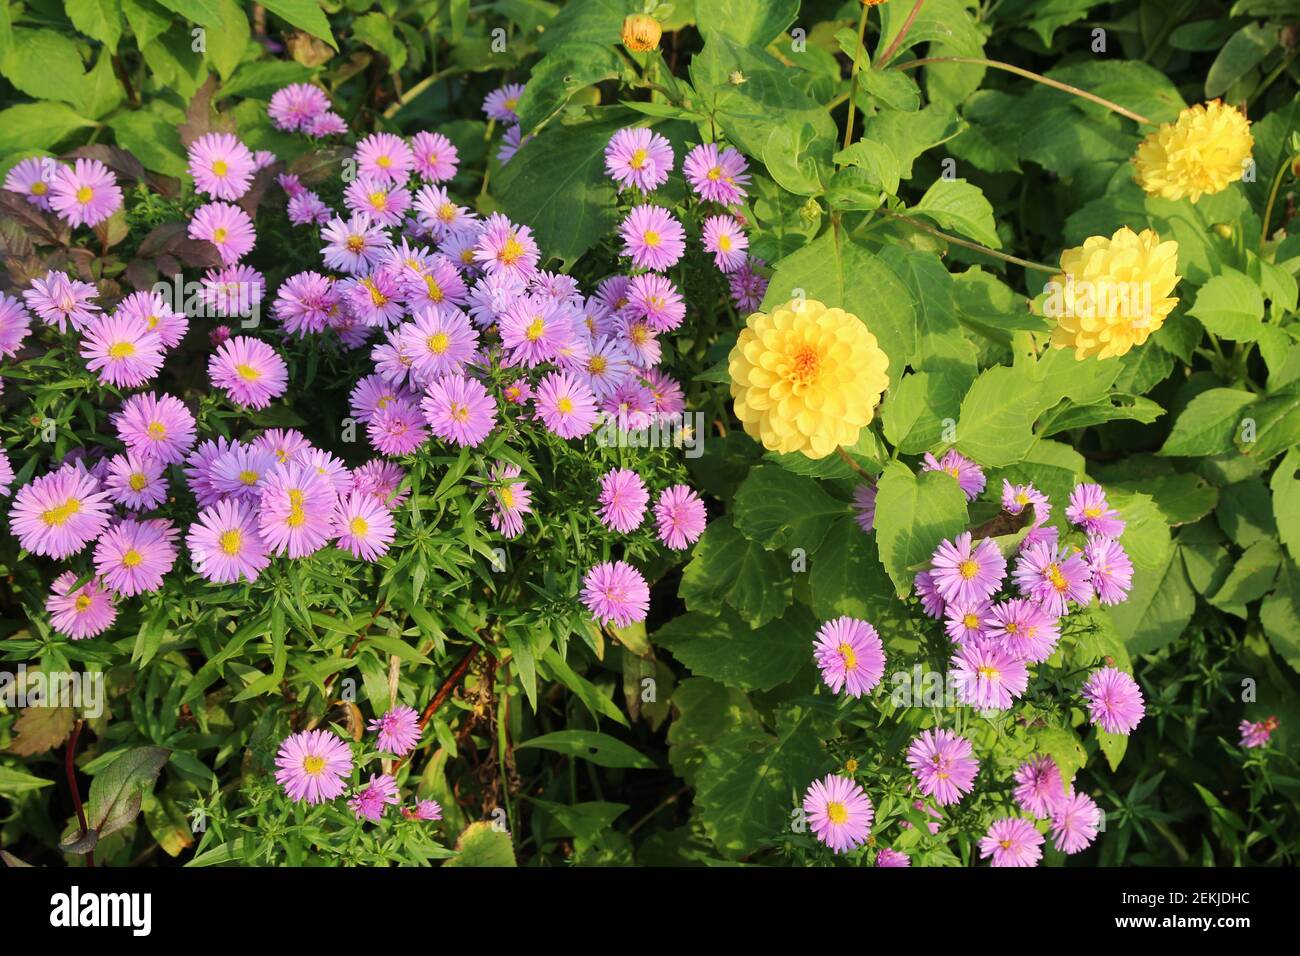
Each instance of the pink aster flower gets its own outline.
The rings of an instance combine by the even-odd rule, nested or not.
[[[408,306],[413,313],[417,313],[422,309],[451,308],[456,304],[463,304],[467,299],[465,283],[453,263],[443,255],[438,254],[431,257],[426,266],[419,272],[408,271],[403,273],[401,279]]]
[[[163,347],[160,338],[140,320],[132,316],[119,315],[101,316],[91,323],[83,338],[80,353],[89,371],[97,372],[100,383],[127,388],[136,388],[155,377],[163,364]]]
[[[533,140],[533,135],[523,136],[519,125],[508,127],[503,136],[496,155],[499,163],[503,166],[509,162],[525,144]]]
[[[8,496],[10,492],[10,488],[15,478],[15,474],[7,453],[2,449],[0,449],[0,496]]]
[[[232,201],[241,198],[250,186],[255,170],[255,162],[252,152],[233,134],[213,132],[200,137],[188,147],[188,169],[195,182],[195,190],[216,199]]]
[[[413,206],[419,217],[419,221],[436,240],[444,240],[452,236],[473,222],[473,214],[469,209],[454,202],[445,188],[425,185],[416,192]]]
[[[346,222],[335,218],[322,229],[321,238],[324,245],[321,250],[324,263],[331,268],[353,275],[370,272],[381,260],[391,244],[387,231],[363,214],[353,216]]]
[[[667,277],[654,273],[644,273],[634,277],[628,287],[626,312],[630,317],[643,319],[650,328],[657,332],[669,332],[680,326],[685,316],[686,306],[676,287]]]
[[[163,346],[168,349],[173,348],[180,344],[189,328],[189,319],[181,312],[177,312],[163,295],[152,291],[139,291],[126,296],[119,304],[115,314],[120,317],[137,319],[158,336]]]
[[[982,639],[987,636],[987,630],[991,624],[991,604],[985,599],[980,599],[972,602],[948,604],[944,607],[945,629],[948,636],[956,643],[963,646],[972,641]]]
[[[1069,520],[1090,534],[1114,538],[1122,534],[1125,528],[1125,523],[1119,516],[1119,512],[1110,507],[1103,489],[1100,485],[1085,483],[1075,487],[1071,494],[1066,514]]]
[[[222,495],[213,487],[211,469],[215,461],[232,448],[239,445],[219,435],[215,440],[207,440],[199,444],[186,459],[185,473],[188,485],[200,508],[209,507],[221,499]],[[157,461],[140,457],[141,461]],[[157,462],[161,469],[161,462]]]
[[[413,401],[397,400],[387,405],[372,416],[367,425],[367,436],[372,446],[383,455],[403,455],[412,453],[428,440],[429,429],[419,407]]]
[[[256,241],[256,234],[252,220],[242,208],[225,202],[213,201],[196,210],[186,233],[191,239],[210,242],[217,250],[222,262],[228,265],[238,262],[252,249]]]
[[[411,201],[410,193],[404,187],[365,175],[360,175],[348,185],[344,195],[344,203],[354,215],[364,214],[381,227],[390,228],[401,224]]]
[[[266,408],[273,399],[283,394],[287,388],[288,374],[286,363],[271,346],[257,339],[237,335],[221,345],[209,360],[208,371],[211,382],[216,387],[224,390],[235,404],[253,409]]]
[[[490,519],[492,527],[507,538],[517,537],[523,530],[523,516],[532,512],[530,492],[525,481],[519,478],[521,471],[518,465],[496,462],[489,473],[491,484],[490,493],[494,506]]]
[[[490,433],[496,422],[496,403],[480,381],[454,374],[449,374],[433,381],[427,386],[425,395],[421,402],[421,409],[434,435],[463,447],[472,447],[481,443]]]
[[[627,431],[633,431],[648,428],[654,419],[654,401],[650,390],[633,379],[627,378],[612,392],[603,397],[600,403],[601,410],[616,423],[618,428]]]
[[[742,202],[746,194],[744,187],[749,183],[750,178],[746,171],[748,166],[744,156],[731,146],[720,151],[715,144],[700,144],[688,153],[683,165],[683,173],[698,197],[706,201],[718,203],[725,206],[733,206]]]
[[[242,577],[251,584],[270,562],[265,543],[258,530],[254,504],[226,498],[201,510],[188,530],[186,544],[200,576],[217,584],[235,583]]]
[[[103,584],[116,593],[126,597],[147,592],[156,592],[162,587],[164,575],[173,568],[177,555],[175,543],[177,532],[169,521],[162,519],[140,521],[128,519],[105,531],[96,544],[94,555],[95,568]]]
[[[910,859],[907,854],[887,848],[882,848],[878,853],[875,860],[874,866],[887,868],[910,867]]]
[[[1032,600],[1012,599],[995,605],[991,608],[987,634],[991,638],[998,641],[1014,656],[1033,663],[1041,663],[1052,656],[1060,637],[1058,620]]]
[[[733,273],[743,265],[747,257],[748,239],[740,224],[732,215],[719,215],[706,218],[703,228],[702,240],[705,250],[713,254],[716,267],[724,274]]]
[[[348,806],[355,814],[357,818],[377,822],[382,818],[386,805],[397,805],[400,801],[397,784],[394,778],[387,774],[377,775],[371,774],[368,784],[349,799]]]
[[[420,382],[427,382],[447,374],[461,373],[479,345],[479,336],[464,313],[452,306],[420,309],[412,321],[400,326],[400,346],[411,362],[414,377]]]
[[[320,332],[326,328],[328,317],[339,308],[340,296],[334,285],[334,280],[318,273],[309,271],[290,276],[280,287],[272,308],[277,317],[283,324],[288,333],[301,335]]]
[[[305,557],[323,547],[334,534],[333,519],[337,497],[330,483],[312,468],[291,462],[275,468],[264,480],[258,513],[258,529],[268,548],[277,555],[287,553],[290,558]]]
[[[594,427],[597,417],[595,398],[589,387],[579,379],[564,372],[550,372],[538,386],[534,400],[537,416],[541,418],[546,427],[561,438],[576,438],[586,436]]]
[[[51,623],[55,631],[76,641],[96,636],[111,626],[116,619],[117,611],[110,592],[103,588],[100,581],[94,578],[74,590],[79,575],[72,571],[65,571],[52,582],[51,592],[46,601],[46,610],[51,616]]]
[[[532,236],[532,232],[527,226],[517,225],[500,213],[494,213],[484,222],[474,253],[475,261],[490,274],[504,272],[526,279],[535,271],[540,257],[537,245]]]
[[[436,801],[429,799],[419,800],[414,809],[403,808],[403,816],[410,820],[429,821],[436,821],[442,819],[442,809]]]
[[[28,203],[46,211],[50,210],[50,190],[58,164],[48,157],[36,157],[22,160],[10,169],[4,181],[4,189],[24,196]]]
[[[377,747],[380,751],[400,757],[410,753],[417,745],[421,736],[422,730],[419,724],[420,716],[416,710],[408,706],[398,706],[389,710],[380,717],[370,720],[367,726],[369,730],[378,732]]]
[[[1143,696],[1139,686],[1129,674],[1112,667],[1095,669],[1083,686],[1081,692],[1087,704],[1091,722],[1106,732],[1127,735],[1131,733],[1144,717],[1145,711]]]
[[[311,225],[325,225],[335,218],[335,213],[315,191],[305,190],[290,198],[286,208],[287,215],[291,224],[296,226]]]
[[[578,370],[584,373],[587,382],[595,395],[599,398],[607,397],[618,389],[632,373],[632,366],[621,344],[610,338],[603,337],[591,343],[585,362]]]
[[[635,267],[657,271],[665,271],[679,261],[685,249],[685,235],[680,223],[663,207],[647,204],[634,207],[620,226],[620,234],[624,241],[623,254],[631,257]]]
[[[584,577],[581,600],[596,620],[603,625],[612,623],[615,627],[623,628],[645,619],[649,605],[649,590],[644,578],[638,570],[626,562],[620,560],[598,564],[591,568]]]
[[[643,481],[634,471],[627,469],[618,469],[607,472],[601,479],[598,500],[600,506],[598,517],[605,526],[621,533],[629,533],[637,529],[643,521],[649,496]]]
[[[483,111],[490,120],[510,124],[518,123],[519,119],[516,110],[518,103],[524,92],[524,84],[507,84],[488,94],[483,103]]]
[[[108,219],[123,205],[123,195],[114,174],[99,160],[78,158],[72,167],[60,166],[55,173],[50,190],[50,206],[65,221],[74,228],[81,225],[93,227]]]
[[[409,403],[418,401],[418,396],[403,385],[392,382],[381,374],[372,374],[359,379],[349,396],[351,415],[359,421],[368,422],[374,414],[384,409],[389,403],[400,399]]]
[[[314,805],[335,799],[344,792],[346,779],[352,774],[353,764],[352,753],[348,743],[334,733],[324,730],[314,730],[293,734],[283,741],[275,761],[278,770],[274,776],[290,799]]]
[[[811,783],[805,794],[802,805],[804,813],[813,833],[819,841],[837,853],[847,852],[858,848],[867,841],[874,815],[874,810],[871,800],[860,786],[850,779],[829,773],[824,779]]]
[[[406,311],[403,299],[403,289],[398,275],[392,271],[381,267],[368,275],[342,280],[339,285],[344,302],[353,316],[368,327],[387,328],[399,322]]]
[[[349,132],[347,121],[339,114],[331,110],[324,113],[314,118],[304,126],[304,132],[315,138],[321,138],[333,135],[343,135]]]
[[[165,466],[161,461],[132,453],[128,453],[110,458],[103,486],[112,501],[135,511],[149,510],[160,506],[167,500],[167,483],[164,477]]]
[[[664,489],[653,507],[658,539],[673,550],[684,550],[700,538],[706,526],[706,509],[699,495],[686,485],[680,484]]]
[[[605,167],[608,174],[619,186],[620,190],[631,185],[647,194],[666,182],[673,166],[674,158],[671,145],[665,137],[644,127],[619,129],[611,138],[605,150]]]
[[[15,357],[22,342],[30,332],[31,317],[27,310],[19,299],[0,293],[0,357]]]
[[[853,498],[853,505],[856,522],[863,531],[869,533],[874,529],[875,508],[877,493],[877,487],[874,481],[856,485]]]
[[[1018,805],[1023,811],[1041,819],[1051,816],[1054,806],[1065,796],[1065,787],[1058,766],[1050,756],[1039,755],[1024,763],[1015,771],[1014,778],[1017,784],[1014,795]]]
[[[352,477],[349,470],[341,459],[321,449],[308,448],[299,450],[293,457],[292,461],[312,468],[330,484],[336,494],[344,494],[352,489]]]
[[[265,448],[237,443],[212,462],[209,471],[211,485],[220,496],[241,499],[256,505],[260,501],[264,480],[278,464],[275,453]]]
[[[949,450],[941,459],[936,460],[933,455],[928,453],[924,456],[923,471],[942,471],[952,476],[957,482],[969,501],[973,501],[984,490],[986,483],[985,475],[978,465],[954,450]]]
[[[933,555],[930,573],[933,584],[945,602],[966,604],[990,597],[999,589],[1006,572],[1006,562],[994,542],[986,537],[973,547],[971,532],[963,532],[951,541],[943,541]]]
[[[1012,515],[1020,515],[1026,507],[1033,507],[1035,514],[1035,521],[1040,524],[1050,516],[1051,506],[1048,498],[1031,484],[1014,485],[1004,478],[1001,501],[1003,510]]]
[[[374,495],[359,491],[352,491],[340,496],[334,516],[334,524],[338,534],[338,546],[360,559],[372,562],[387,553],[395,536],[394,524],[389,508]]]
[[[391,133],[374,133],[358,142],[355,153],[360,175],[397,184],[405,183],[415,163],[414,153],[402,138]]]
[[[1010,707],[1013,700],[1022,696],[1028,684],[1028,674],[1024,661],[1012,654],[996,641],[987,640],[983,641],[976,640],[958,648],[951,660],[954,670],[950,672],[949,679],[962,702],[981,709],[995,709],[1004,710]]]
[[[268,114],[275,125],[282,130],[291,131],[304,130],[314,121],[330,110],[330,102],[324,91],[317,87],[306,83],[296,83],[282,88],[272,95],[268,105]]]
[[[1050,544],[1035,544],[1021,551],[1013,574],[1022,594],[1038,602],[1050,614],[1060,618],[1067,613],[1069,600],[1084,606],[1091,601],[1093,594],[1091,570],[1080,552],[1067,553],[1065,549]]]
[[[1130,558],[1116,539],[1091,534],[1084,550],[1084,559],[1091,571],[1091,582],[1101,604],[1113,605],[1123,602],[1127,597],[1132,585],[1133,567]]]
[[[834,693],[839,693],[842,688],[847,695],[855,698],[871,692],[880,682],[886,663],[883,645],[874,627],[865,621],[845,616],[823,623],[817,633],[814,644],[814,655],[823,680]]]
[[[658,369],[652,369],[645,372],[643,376],[646,387],[650,393],[655,410],[661,422],[670,423],[677,422],[677,416],[685,409],[684,396],[681,386],[670,376]]]
[[[1096,838],[1101,822],[1101,810],[1092,798],[1083,793],[1076,791],[1060,798],[1053,806],[1051,816],[1051,827],[1055,849],[1066,854],[1075,854],[1087,848]]]
[[[252,443],[254,448],[270,450],[275,455],[277,461],[281,464],[286,464],[295,459],[299,452],[309,448],[310,444],[304,435],[293,429],[268,429]]]
[[[513,405],[524,405],[534,397],[534,390],[531,384],[525,378],[520,378],[506,385],[503,390],[503,397]]]
[[[944,615],[946,604],[936,585],[932,574],[928,571],[919,571],[914,578],[914,585],[924,613],[928,616],[935,619],[941,619]]]
[[[352,474],[353,482],[353,490],[371,496],[391,510],[398,508],[408,499],[409,491],[399,490],[406,474],[398,464],[380,459],[373,459],[354,469]]]
[[[992,857],[991,865],[995,867],[1035,867],[1041,859],[1041,847],[1045,839],[1029,820],[1017,816],[995,820],[979,844],[981,858]]]
[[[66,273],[50,271],[42,278],[32,280],[31,287],[22,293],[27,306],[48,326],[56,326],[61,334],[69,323],[74,330],[81,331],[91,322],[100,311],[100,306],[93,301],[99,295],[96,287],[89,283],[70,278]]]
[[[443,134],[420,131],[415,134],[411,140],[415,171],[423,178],[435,183],[450,180],[456,175],[459,159],[457,147]]]
[[[1271,734],[1279,725],[1278,718],[1271,716],[1264,721],[1254,722],[1247,720],[1242,720],[1239,725],[1240,740],[1239,745],[1244,748],[1259,748],[1267,745],[1271,738]]]
[[[728,276],[729,287],[733,302],[738,310],[745,312],[756,310],[760,307],[768,287],[769,279],[757,271],[765,265],[762,260],[750,257],[742,266]]]
[[[121,411],[110,417],[120,438],[127,448],[145,457],[153,457],[168,465],[182,461],[194,444],[196,433],[194,417],[180,400],[168,394],[157,395],[153,392],[131,396],[124,402]]]
[[[932,798],[941,806],[957,803],[965,793],[970,792],[980,763],[971,753],[972,749],[969,741],[947,730],[938,729],[923,731],[908,748],[907,759],[923,795]]]
[[[110,507],[107,492],[101,491],[98,479],[75,465],[66,465],[59,470],[37,478],[17,490],[9,516],[9,528],[26,551],[60,560],[77,553],[98,536],[107,524]]]

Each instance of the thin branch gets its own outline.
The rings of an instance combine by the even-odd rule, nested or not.
[[[912,26],[925,0],[917,0],[903,24],[900,30],[883,54],[873,63],[873,68],[882,69],[892,58]]]
[[[856,104],[855,99],[857,77],[859,72],[859,65],[864,46],[864,37],[870,6],[863,4],[857,34],[857,43],[850,74],[847,120],[843,148],[847,150],[852,140]]]
[[[481,645],[476,644],[465,653],[442,683],[423,711],[419,723],[421,734],[437,711],[451,695],[464,677],[474,660],[482,649]],[[395,763],[390,772],[394,777],[409,759],[410,753]]]
[[[87,836],[89,827],[76,779],[74,759],[77,745],[84,722],[80,717],[75,723],[65,749],[65,772],[80,828],[79,839],[83,839]],[[87,866],[95,867],[93,848],[87,854]]]
[[[882,214],[919,230],[943,239],[953,244],[1026,268],[1052,274],[1059,274],[1061,270],[1052,266],[1016,257],[955,236],[906,216],[882,209]]]

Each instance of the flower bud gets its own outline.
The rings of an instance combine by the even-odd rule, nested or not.
[[[651,51],[658,48],[663,28],[655,18],[647,14],[634,14],[626,17],[623,22],[622,33],[622,42],[629,51],[638,53]]]

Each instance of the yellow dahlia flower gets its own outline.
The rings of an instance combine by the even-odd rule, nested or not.
[[[1158,330],[1179,300],[1169,295],[1181,277],[1176,274],[1178,250],[1177,241],[1162,241],[1150,228],[1138,233],[1124,226],[1111,237],[1092,236],[1083,245],[1062,251],[1060,262],[1062,271],[1048,283],[1043,313],[1057,321],[1051,343],[1054,348],[1074,348],[1078,360],[1094,356],[1101,359],[1123,355]]]
[[[1194,203],[1202,196],[1219,192],[1243,176],[1254,143],[1246,117],[1235,108],[1214,100],[1207,104],[1199,104],[1183,110],[1175,122],[1163,124],[1140,144],[1133,160],[1136,170],[1135,180],[1147,193],[1175,201],[1187,197]]]
[[[865,324],[854,315],[814,300],[793,300],[769,312],[751,314],[728,358],[735,411],[747,434],[759,440],[767,449],[781,453],[800,452],[812,459],[823,458],[841,446],[855,444],[861,429],[872,421],[875,408],[888,384],[888,359]]]

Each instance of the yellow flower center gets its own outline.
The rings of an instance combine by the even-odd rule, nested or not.
[[[643,235],[643,240],[646,246],[656,247],[661,243],[661,238],[658,232],[654,230],[646,230]]]
[[[75,600],[75,608],[77,612],[82,613],[89,609],[92,603],[92,599],[89,595],[81,594]]]
[[[858,770],[859,764],[857,760],[853,758],[851,758],[846,761],[844,768],[847,773],[852,774]]]
[[[848,821],[848,813],[847,809],[843,803],[836,801],[830,801],[827,806],[827,816],[831,823],[837,825],[841,825]]]
[[[571,414],[574,410],[574,403],[570,397],[564,396],[559,399],[556,404],[557,410],[562,414]]]
[[[438,218],[444,222],[452,222],[456,217],[456,208],[454,204],[450,203],[443,203],[438,210]]]
[[[81,512],[82,502],[76,498],[69,498],[63,505],[44,511],[42,515],[43,522],[48,526],[61,527],[73,516]]]
[[[224,227],[219,227],[214,230],[212,239],[213,243],[219,245],[224,243],[228,236],[228,230]]]
[[[796,351],[792,359],[790,377],[795,384],[807,386],[813,384],[816,380],[821,367],[821,358],[817,351],[810,346],[803,346]]]
[[[1047,567],[1046,572],[1048,578],[1053,587],[1059,592],[1064,592],[1067,588],[1067,582],[1057,564],[1053,563]]]
[[[958,568],[960,576],[966,580],[971,580],[979,573],[979,565],[974,559],[968,559],[961,562]]]
[[[428,347],[431,352],[437,355],[441,355],[447,351],[449,347],[449,336],[444,332],[439,332],[427,338],[426,342]]]
[[[84,205],[89,203],[92,199],[94,195],[93,190],[88,186],[82,186],[77,191],[75,195],[77,202]]]
[[[150,423],[147,430],[150,436],[157,439],[161,439],[166,437],[166,426],[161,422],[155,421]]]
[[[326,763],[325,758],[315,755],[308,755],[303,759],[302,768],[305,772],[314,776],[319,774],[324,770]]]
[[[589,374],[598,375],[604,373],[607,369],[607,361],[603,356],[597,355],[593,355],[590,359],[588,365]]]
[[[1102,515],[1102,509],[1095,506],[1084,508],[1084,515],[1088,518],[1096,519]]]
[[[506,240],[499,257],[502,262],[508,265],[512,265],[523,256],[524,250],[520,242],[512,235]]]
[[[346,241],[346,246],[349,251],[355,253],[360,253],[365,247],[365,237],[358,235],[350,235]]]
[[[133,491],[140,492],[147,486],[148,480],[145,474],[137,472],[130,475],[128,482],[129,486]]]
[[[386,169],[392,166],[392,158],[386,154],[377,157],[376,164],[380,167]]]
[[[136,347],[132,342],[116,342],[108,349],[108,354],[111,359],[122,359],[132,357],[136,352]]]
[[[846,643],[841,643],[838,648],[838,653],[840,654],[845,669],[849,671],[855,670],[857,666],[857,661],[856,654],[853,648]]]
[[[305,521],[305,513],[302,506],[304,498],[302,490],[296,489],[291,489],[288,493],[290,505],[290,512],[286,519],[286,524],[290,527],[300,527]]]
[[[989,665],[983,665],[976,670],[979,677],[992,681],[997,680],[1000,676],[999,670]]]
[[[526,337],[531,343],[536,341],[543,335],[545,328],[544,320],[540,317],[533,319],[526,330]]]
[[[712,181],[718,181],[723,178],[723,172],[721,166],[714,166],[707,171],[706,178]]]
[[[138,550],[130,549],[122,556],[121,562],[124,567],[134,567],[139,565],[142,561],[142,555]]]
[[[219,546],[224,553],[229,556],[234,556],[239,554],[242,549],[242,533],[236,529],[232,529],[221,534],[219,540]]]
[[[972,613],[968,613],[963,616],[963,625],[968,629],[974,629],[978,628],[980,622],[978,616]]]
[[[223,160],[215,160],[212,165],[212,172],[219,177],[224,177],[228,171],[228,164]]]
[[[349,529],[351,534],[356,537],[362,537],[369,533],[369,525],[361,515],[353,518],[349,524]]]
[[[718,246],[720,251],[727,252],[731,251],[733,243],[730,235],[724,233],[719,236],[718,241]]]
[[[629,166],[635,170],[639,170],[643,168],[648,157],[648,151],[640,148],[634,151],[629,161]]]
[[[250,487],[254,485],[258,482],[260,476],[257,472],[250,470],[244,470],[239,473],[239,481],[244,485]]]
[[[387,296],[380,291],[370,278],[363,279],[363,285],[368,289],[372,304],[378,307],[385,305],[388,301]]]
[[[257,381],[262,375],[261,371],[247,364],[236,364],[236,370],[239,376],[247,381]]]
[[[434,302],[441,302],[444,298],[444,294],[440,286],[432,275],[426,275],[424,279],[428,293],[428,298]]]
[[[504,101],[503,104],[506,109],[513,112],[516,108],[519,102],[518,98],[512,98]]]
[[[504,486],[497,490],[498,498],[503,508],[512,510],[515,506],[515,497],[510,486]]]
[[[38,196],[44,195],[49,191],[45,181],[38,180],[31,185],[31,194]]]
[[[386,210],[388,203],[388,197],[386,193],[381,191],[374,191],[369,196],[369,201],[374,208],[380,211]]]

